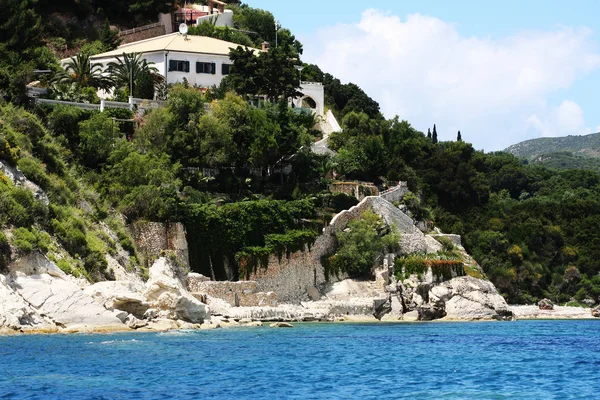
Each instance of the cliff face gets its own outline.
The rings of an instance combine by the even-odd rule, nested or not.
[[[92,284],[82,276],[78,278],[64,271],[68,256],[55,237],[48,256],[38,251],[26,252],[11,245],[8,264],[0,276],[0,329],[25,332],[62,332],[96,330],[199,328],[201,323],[211,319],[210,308],[220,321],[208,325],[212,327],[238,320],[333,320],[349,318],[398,320],[463,319],[506,319],[512,316],[504,301],[490,282],[471,277],[455,276],[440,280],[430,271],[397,281],[394,268],[394,254],[385,255],[374,268],[376,279],[372,281],[353,280],[342,274],[328,277],[321,260],[336,251],[336,233],[347,229],[350,222],[369,210],[380,216],[387,226],[396,228],[401,234],[399,255],[415,253],[434,253],[442,249],[441,236],[453,241],[473,268],[477,267],[460,246],[460,237],[453,235],[425,235],[410,217],[383,197],[371,196],[364,199],[357,205],[336,215],[311,248],[279,259],[273,254],[267,268],[256,271],[249,282],[215,282],[196,274],[190,274],[187,243],[183,226],[176,223],[137,222],[128,227],[134,240],[138,256],[149,269],[146,282],[139,270],[132,270],[118,233],[105,224],[98,222],[94,229],[103,233],[106,241],[115,243],[115,249],[104,253],[109,279]],[[15,183],[28,189],[42,200],[46,194],[14,170],[5,169]],[[14,234],[7,230],[8,237]]]
[[[393,226],[401,232],[399,255],[418,253],[436,253],[444,248],[440,241],[442,237],[453,243],[462,255],[463,262],[472,275],[483,276],[483,272],[477,264],[466,252],[461,244],[460,236],[437,233],[429,235],[422,233],[411,218],[388,201],[380,197],[367,197],[357,205],[336,215],[318,238],[310,250],[295,253],[281,260],[272,255],[267,269],[257,271],[251,278],[262,291],[276,293],[282,303],[301,304],[302,308],[287,306],[277,308],[271,307],[237,308],[227,311],[233,316],[272,319],[333,319],[355,314],[390,320],[427,320],[443,318],[452,319],[511,319],[512,315],[504,299],[500,296],[491,282],[471,276],[453,276],[446,279],[436,278],[430,268],[421,275],[413,274],[400,281],[395,278],[394,262],[395,254],[388,254],[374,269],[376,281],[359,281],[350,279],[345,275],[326,276],[321,259],[335,251],[335,232],[346,229],[349,222],[360,217],[364,211],[371,210],[380,216],[389,227]]]
[[[59,238],[43,231],[43,225],[32,227],[23,231],[13,227],[6,227],[0,231],[0,332],[55,332],[123,330],[146,327],[159,329],[185,327],[200,323],[210,317],[208,307],[192,296],[185,288],[185,279],[189,271],[186,237],[182,224],[144,223],[140,222],[130,227],[137,245],[130,242],[124,230],[118,231],[103,222],[95,221],[91,216],[91,206],[84,201],[80,201],[80,206],[72,211],[78,213],[82,235],[79,239],[93,246],[99,264],[105,268],[91,271],[83,268],[81,260],[67,252]],[[31,192],[36,200],[46,206],[50,204],[48,197],[41,188],[27,179],[18,169],[0,160],[0,177],[8,179],[11,185]],[[136,267],[135,252],[141,258],[147,268]],[[122,230],[117,218],[114,227]],[[89,280],[98,281],[94,285]],[[22,236],[24,232],[30,236]]]

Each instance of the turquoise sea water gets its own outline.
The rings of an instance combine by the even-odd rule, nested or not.
[[[143,333],[12,336],[0,337],[0,399],[400,399],[506,399],[600,399],[600,321],[520,321],[516,322],[373,324],[299,324],[293,329],[249,328],[208,331],[191,331],[160,333]]]

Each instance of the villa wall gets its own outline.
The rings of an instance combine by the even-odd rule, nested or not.
[[[316,114],[323,116],[325,115],[324,110],[324,87],[322,83],[316,82],[301,82],[300,92],[302,92],[302,96],[294,100],[294,105],[297,107],[302,107],[302,103],[305,98],[309,97],[313,99],[317,105],[315,110]]]

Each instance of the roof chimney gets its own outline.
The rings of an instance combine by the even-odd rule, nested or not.
[[[270,43],[265,41],[265,42],[262,43],[262,51],[266,52],[269,51],[270,45]]]

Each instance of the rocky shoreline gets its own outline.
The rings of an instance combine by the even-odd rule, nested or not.
[[[184,285],[176,264],[166,257],[159,258],[150,269],[148,281],[110,281],[87,285],[62,272],[50,261],[39,255],[27,260],[28,269],[17,269],[9,276],[0,275],[0,334],[38,334],[105,333],[138,331],[145,332],[194,329],[203,330],[239,327],[259,327],[272,322],[275,328],[298,322],[365,322],[380,323],[430,321],[477,321],[531,319],[592,319],[591,309],[555,306],[553,310],[544,310],[537,306],[518,305],[508,306],[490,282],[467,276],[459,276],[443,282],[436,282],[431,273],[421,277],[413,276],[400,282],[389,276],[387,270],[377,270],[375,281],[346,279],[330,284],[323,292],[313,291],[310,298],[292,304],[288,303],[252,306],[233,306],[224,299],[193,291],[203,286],[196,281],[208,279],[194,274],[188,274]],[[275,294],[267,293],[264,298],[273,300]]]
[[[185,321],[170,320],[166,319],[150,321],[144,327],[133,329],[124,324],[111,326],[97,325],[72,326],[68,328],[23,328],[17,330],[0,326],[0,336],[13,335],[75,334],[73,333],[106,334],[125,332],[163,332],[181,330],[209,330],[225,328],[274,327],[274,323],[353,323],[388,324],[433,323],[462,322],[466,323],[499,321],[495,319],[462,319],[447,317],[435,320],[423,321],[413,318],[394,320],[387,319],[379,320],[372,315],[363,314],[361,315],[351,315],[320,319],[306,319],[299,316],[293,316],[282,318],[267,318],[260,320],[254,320],[250,318],[232,319],[219,316],[210,319],[201,324],[193,324]],[[557,312],[536,312],[537,306],[525,305],[512,305],[511,309],[515,315],[514,321],[523,320],[592,320],[599,319],[592,316],[589,309],[578,307],[558,307]]]

